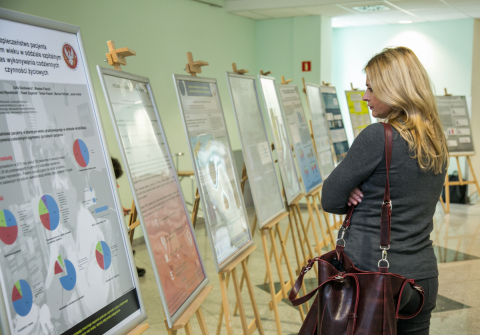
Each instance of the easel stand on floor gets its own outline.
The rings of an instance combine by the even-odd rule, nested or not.
[[[125,57],[132,56],[136,55],[135,51],[125,48],[116,49],[113,41],[107,41],[107,44],[109,51],[106,55],[106,60],[109,65],[113,66],[115,70],[121,71],[121,65],[127,65]],[[128,226],[127,225],[127,230],[129,235],[129,239],[132,246],[135,228],[139,226],[141,221],[137,220],[137,215],[134,204],[133,204]],[[149,324],[145,323],[137,326],[131,331],[126,335],[139,335],[145,332],[149,328]]]
[[[445,180],[445,187],[445,208],[444,206],[445,213],[450,213],[450,191],[449,187],[452,186],[459,185],[461,186],[473,184],[475,185],[479,194],[480,194],[480,188],[473,167],[470,157],[475,155],[471,154],[472,155],[459,155],[451,152],[450,157],[455,157],[457,165],[458,171],[458,175],[459,181],[449,181],[449,177],[447,173]],[[473,180],[467,181],[463,180],[461,170],[459,158],[461,157],[465,157],[471,172]],[[439,199],[443,202],[442,197]]]
[[[255,298],[252,284],[248,268],[248,257],[256,248],[256,246],[251,246],[240,255],[236,256],[235,260],[218,273],[219,277],[222,299],[218,329],[222,324],[222,316],[223,314],[226,326],[226,334],[233,335],[232,321],[230,312],[228,294],[228,283],[230,278],[233,279],[237,304],[239,308],[241,322],[244,335],[250,335],[256,330],[263,335],[264,333],[257,304]],[[254,320],[249,324],[247,323],[241,291],[236,268],[241,264],[254,314]],[[208,65],[208,62],[194,62],[192,53],[187,52],[188,63],[185,70],[193,76],[196,76],[197,73],[201,73],[200,66]],[[192,214],[192,222],[195,227],[197,217],[200,204],[200,195],[197,187]],[[242,185],[245,183],[242,179]],[[236,64],[234,68],[236,71]]]

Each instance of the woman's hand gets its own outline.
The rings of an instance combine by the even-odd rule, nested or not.
[[[363,194],[358,187],[351,192],[349,197],[348,206],[356,205],[361,202],[364,195]]]

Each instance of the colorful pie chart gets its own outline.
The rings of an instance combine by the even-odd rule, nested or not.
[[[13,244],[16,240],[18,233],[18,226],[15,218],[13,214],[8,210],[0,210],[0,240],[5,244],[9,245]]]
[[[76,272],[75,268],[71,262],[67,259],[63,260],[62,256],[58,256],[56,263],[55,261],[55,265],[54,272],[55,270],[55,275],[60,274],[60,278],[59,279],[62,286],[65,290],[70,291],[75,287],[76,281]]]
[[[97,243],[95,252],[98,265],[104,270],[106,270],[110,267],[111,263],[111,252],[109,247],[106,242],[102,241],[101,241]]]
[[[40,198],[39,204],[39,215],[42,223],[45,228],[51,231],[55,230],[58,226],[60,219],[59,209],[57,204],[53,197],[49,195],[45,195]]]
[[[77,162],[81,167],[85,167],[88,165],[89,161],[89,153],[88,148],[84,142],[80,139],[77,139],[74,143],[73,150],[75,159]]]
[[[27,315],[30,311],[32,307],[33,297],[32,291],[28,283],[24,280],[18,280],[15,284],[12,290],[12,301],[14,309],[18,315],[23,317]]]

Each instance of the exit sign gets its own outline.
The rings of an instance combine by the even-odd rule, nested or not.
[[[302,64],[302,72],[311,72],[311,61],[303,61]]]

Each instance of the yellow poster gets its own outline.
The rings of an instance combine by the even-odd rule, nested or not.
[[[369,125],[371,124],[371,118],[370,120],[369,110],[366,102],[362,100],[362,97],[365,93],[365,91],[359,90],[353,91],[346,91],[346,95],[349,112],[350,117],[354,135],[355,139],[361,131]]]

